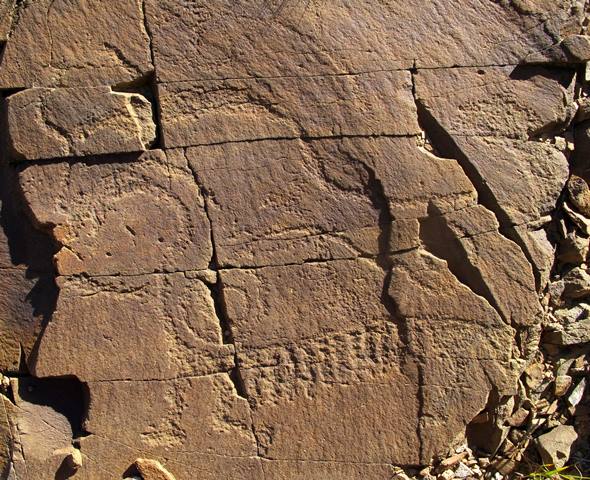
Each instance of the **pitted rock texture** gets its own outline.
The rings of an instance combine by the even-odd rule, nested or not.
[[[0,436],[7,444],[0,456],[2,478],[108,480],[114,478],[231,480],[387,480],[395,477],[397,465],[409,469],[429,464],[465,440],[473,443],[484,431],[480,420],[520,393],[520,376],[536,353],[548,302],[544,298],[557,254],[551,228],[572,168],[569,136],[582,83],[580,72],[590,53],[586,31],[588,7],[582,0],[269,1],[99,0],[0,1],[0,64],[2,171],[0,255],[0,369],[13,378],[1,395]],[[577,124],[575,157],[582,176],[584,162],[580,147],[589,128]]]

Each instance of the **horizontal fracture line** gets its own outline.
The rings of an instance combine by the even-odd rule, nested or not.
[[[228,140],[215,142],[180,145],[164,146],[165,150],[184,149],[239,143],[256,143],[266,141],[287,141],[298,140],[307,141],[328,140],[353,138],[415,138],[421,135],[422,131],[418,130],[414,133],[398,134],[339,134],[319,136],[297,135],[290,136],[268,137],[234,140]]]
[[[160,272],[156,271],[133,274],[123,274],[119,273],[107,274],[85,274],[59,275],[55,278],[62,279],[86,279],[90,280],[96,278],[115,278],[138,277],[154,275],[165,275],[186,274],[213,273],[236,270],[255,270],[265,268],[273,268],[293,266],[299,266],[307,264],[321,264],[339,261],[351,261],[359,259],[377,260],[379,255],[361,255],[354,257],[349,257],[325,259],[313,259],[290,263],[246,266],[231,266],[214,269],[179,270],[166,272]]]
[[[406,71],[433,70],[447,70],[474,68],[514,67],[522,66],[533,67],[539,66],[537,64],[517,63],[501,63],[495,64],[473,64],[442,66],[420,66],[416,67],[412,66],[387,69],[379,69],[355,72],[340,72],[319,74],[297,75],[254,76],[232,77],[196,78],[157,81],[157,85],[162,85],[184,83],[198,83],[247,80],[253,80],[296,79],[334,77],[357,76],[367,75],[375,73],[400,72]]]
[[[227,374],[231,371],[233,367],[228,370],[222,370],[206,374],[198,375],[183,375],[175,377],[163,378],[148,378],[144,379],[122,378],[109,379],[91,380],[87,380],[82,382],[90,385],[100,383],[126,383],[161,382],[169,382],[179,380],[187,380],[194,379],[207,378],[218,375]]]

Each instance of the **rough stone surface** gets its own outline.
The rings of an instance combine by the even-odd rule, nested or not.
[[[117,2],[117,8],[102,0],[77,1],[55,0],[41,0],[32,2],[23,2],[13,33],[4,53],[0,67],[0,88],[48,87],[84,85],[114,85],[132,81],[149,73],[153,68],[151,63],[148,36],[145,28],[141,3],[136,0],[124,0]]]
[[[549,432],[539,437],[537,447],[545,463],[558,467],[562,467],[568,459],[572,445],[577,439],[577,435],[574,427],[563,425],[555,428]]]
[[[7,40],[11,30],[16,4],[16,0],[0,0],[0,42],[3,42]]]
[[[38,160],[65,157],[145,151],[154,141],[156,133],[150,104],[142,95],[110,91],[109,86],[81,89],[57,89],[33,88],[10,96],[7,101],[10,148],[15,159]]]
[[[580,0],[288,1],[72,0],[0,1],[0,445],[0,478],[24,480],[141,478],[145,480],[361,480],[482,478],[494,471],[509,477],[525,459],[566,462],[574,435],[584,439],[590,427],[586,400],[589,276],[586,260],[590,235],[588,86],[580,73],[589,56],[587,2]]]
[[[20,184],[35,221],[46,226],[61,247],[55,258],[58,273],[62,275],[84,274],[95,275],[131,275],[158,272],[169,272],[207,269],[212,253],[209,224],[200,192],[184,159],[155,150],[143,154],[140,158],[127,158],[113,157],[111,163],[89,159],[87,163],[60,163],[28,166],[20,174]]]
[[[468,0],[458,3],[438,0],[417,6],[403,0],[395,0],[384,4],[368,0],[352,3],[345,0],[336,0],[328,4],[293,1],[260,2],[221,0],[215,3],[201,2],[186,4],[172,0],[147,0],[148,24],[152,32],[158,79],[164,82],[192,79],[212,79],[343,74],[416,67],[420,68],[506,64],[517,64],[529,55],[554,45],[556,37],[578,33],[584,17],[583,6],[564,0],[541,0],[510,2],[495,2]]]

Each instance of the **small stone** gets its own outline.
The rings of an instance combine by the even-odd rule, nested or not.
[[[568,324],[556,330],[547,333],[544,338],[544,342],[564,346],[575,345],[590,342],[590,318],[586,318],[577,322]]]
[[[468,452],[461,452],[445,459],[441,461],[439,466],[444,469],[451,468],[458,464],[462,460],[468,456]]]
[[[493,466],[497,472],[496,473],[496,478],[502,479],[504,475],[507,475],[511,473],[515,470],[517,466],[517,462],[513,459],[509,458],[501,459],[495,462]]]
[[[396,472],[392,478],[391,476],[391,480],[411,480],[410,477],[403,472]]]
[[[483,468],[485,468],[489,466],[490,464],[490,459],[487,457],[480,457],[478,460],[479,465]]]
[[[429,466],[423,469],[419,472],[419,476],[424,477],[429,476],[431,471],[432,467]]]
[[[578,265],[584,262],[589,250],[589,239],[578,235],[574,232],[572,232],[559,242],[558,258],[562,263]]]
[[[590,188],[584,179],[576,175],[571,175],[571,176],[567,183],[567,188],[570,200],[577,210],[586,217],[590,217]]]
[[[535,390],[541,386],[543,382],[545,370],[542,363],[533,363],[526,368],[525,371],[526,376],[525,380],[526,384],[531,390]]]
[[[438,475],[437,479],[440,480],[451,480],[453,479],[455,475],[453,471],[451,470],[446,470],[444,471]]]
[[[454,473],[455,477],[455,478],[464,479],[474,474],[473,470],[468,467],[468,466],[461,462],[456,469]]]
[[[567,425],[561,425],[542,435],[537,440],[537,449],[544,463],[554,465],[558,468],[563,466],[568,461],[572,444],[577,440],[578,436],[573,426]]]
[[[576,299],[583,298],[590,295],[590,275],[580,267],[576,267],[570,271],[563,277],[564,285],[564,289],[562,297],[568,299]]]
[[[586,385],[586,379],[584,378],[579,382],[573,390],[567,400],[570,406],[575,407],[579,404],[583,397]]]
[[[81,451],[78,449],[72,447],[70,454],[66,458],[68,465],[71,469],[75,471],[82,467],[83,463]]]
[[[155,460],[149,459],[142,459],[140,458],[136,460],[134,464],[141,476],[142,480],[175,480],[174,476],[163,467],[161,463]]]
[[[554,393],[556,397],[560,397],[566,394],[572,383],[572,377],[568,375],[561,375],[557,376],[555,380]]]
[[[565,202],[564,201],[563,208],[570,219],[581,231],[587,235],[590,234],[590,220],[583,215],[576,211]],[[568,234],[565,234],[564,237]]]
[[[515,427],[519,427],[525,423],[529,415],[529,411],[523,408],[519,408],[512,416],[508,418],[507,422],[509,426]]]

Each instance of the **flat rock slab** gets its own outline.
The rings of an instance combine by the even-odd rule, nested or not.
[[[56,309],[39,345],[38,353],[31,367],[37,377],[74,375],[82,381],[166,379],[192,375],[202,375],[230,370],[234,365],[234,346],[223,344],[221,329],[210,290],[198,275],[178,273],[112,277],[106,276],[91,279],[61,278],[58,283],[60,294]],[[141,348],[147,338],[152,342],[149,349]],[[80,323],[73,326],[72,319],[80,319]]]
[[[57,0],[43,0],[31,2],[22,2],[12,36],[6,47],[0,66],[0,89],[87,85],[115,85],[133,81],[145,76],[153,70],[149,47],[149,39],[146,31],[140,2],[133,0],[122,0],[117,2],[117,7],[113,9],[111,4],[102,0],[77,1]]]
[[[158,89],[162,112],[163,141],[167,148],[273,138],[326,137],[346,135],[411,135],[419,133],[412,93],[412,84],[409,72],[378,72],[367,74],[355,75],[260,79],[241,79],[217,81],[179,82],[159,84]]]
[[[208,209],[215,239],[218,263],[223,267],[276,265],[306,261],[371,256],[415,244],[417,240],[417,225],[410,222],[426,216],[430,202],[444,211],[451,211],[474,203],[476,194],[473,187],[456,162],[438,158],[419,148],[415,138],[355,138],[351,139],[325,139],[314,141],[288,140],[206,146],[187,149],[186,156],[196,176],[214,201],[210,201]],[[414,238],[408,238],[409,232],[414,232]]]
[[[51,235],[62,246],[55,257],[58,274],[125,275],[207,269],[211,260],[212,248],[208,221],[200,192],[184,159],[155,150],[143,154],[140,158],[113,158],[113,162],[94,161],[45,165],[31,165],[20,172],[20,185],[36,223],[50,226]]]
[[[9,97],[7,101],[9,139],[11,152],[15,160],[36,160],[53,158],[117,153],[138,152],[146,150],[155,140],[156,132],[151,105],[147,99],[140,94],[113,92],[108,86],[80,89],[72,88],[62,89],[34,88],[17,93]]]
[[[579,33],[584,13],[581,6],[572,10],[570,0],[539,0],[522,4],[469,0],[458,3],[439,0],[426,3],[397,0],[385,4],[368,0],[354,1],[336,0],[326,4],[294,0],[272,2],[219,0],[186,4],[171,0],[148,0],[146,4],[147,20],[153,34],[155,59],[159,81],[167,82],[180,80],[322,75],[412,68],[518,64],[529,55],[553,46],[557,38]]]

